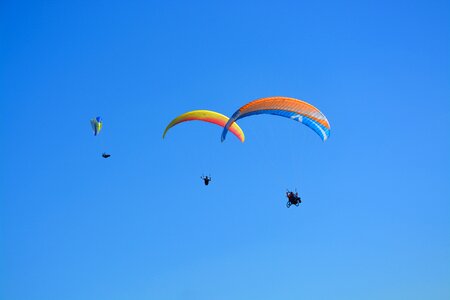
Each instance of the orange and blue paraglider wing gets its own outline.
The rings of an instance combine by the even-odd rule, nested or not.
[[[330,125],[325,115],[312,105],[306,102],[293,98],[278,96],[258,99],[243,106],[234,113],[225,126],[221,138],[223,142],[230,127],[238,120],[249,116],[261,114],[270,114],[285,117],[302,123],[312,129],[320,136],[323,141],[327,140],[330,134]]]
[[[224,127],[230,119],[226,116],[216,112],[207,110],[196,110],[194,111],[187,112],[179,116],[172,120],[166,128],[163,134],[163,138],[164,138],[169,129],[174,126],[178,124],[183,122],[196,120],[201,121],[212,123]],[[230,124],[229,129],[241,142],[244,142],[245,138],[244,134],[241,128],[235,122],[232,124]]]
[[[95,118],[90,120],[91,126],[95,136],[97,136],[101,130],[102,128],[102,122],[103,124],[101,117],[100,118],[99,116]]]

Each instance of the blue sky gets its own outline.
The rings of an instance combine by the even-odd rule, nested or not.
[[[0,10],[0,299],[439,299],[450,298],[450,140],[447,131],[450,124],[450,8],[448,1],[189,1],[81,1],[70,3],[58,1],[1,1]],[[244,145],[231,135],[221,144],[219,127],[201,122],[183,123],[171,129],[163,141],[161,137],[165,126],[177,115],[193,109],[209,109],[228,115],[252,99],[276,95],[290,96],[313,103],[328,117],[332,127],[330,139],[324,144],[316,134],[301,124],[272,116],[249,117],[238,122],[247,136]],[[297,188],[304,201],[300,207],[285,208],[285,188]],[[104,118],[104,129],[98,137],[93,137],[88,120],[98,115]],[[212,174],[213,182],[206,188],[199,178],[203,174]],[[106,160],[99,155],[105,151],[113,155]]]

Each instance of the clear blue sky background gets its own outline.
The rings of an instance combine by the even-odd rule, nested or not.
[[[52,299],[450,299],[450,25],[450,3],[446,1],[98,1],[4,1],[0,3],[0,294],[1,300]],[[316,134],[301,124],[272,116],[256,116],[239,122],[248,137],[244,145],[231,135],[221,144],[219,126],[198,122],[185,123],[173,128],[163,141],[161,135],[166,125],[177,115],[193,109],[211,109],[230,116],[240,106],[256,98],[278,95],[290,96],[314,103],[328,118],[332,126],[331,138],[324,144]],[[300,207],[285,208],[285,188],[297,188],[305,201]],[[99,137],[93,137],[88,120],[98,115],[104,118],[104,128]],[[203,173],[213,175],[213,183],[205,188],[199,177]],[[113,155],[107,160],[100,158],[103,150]]]

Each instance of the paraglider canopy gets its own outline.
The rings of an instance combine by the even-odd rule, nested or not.
[[[100,132],[102,128],[102,123],[103,125],[102,118],[99,116],[97,116],[97,117],[90,120],[91,125],[94,135],[97,136]]]
[[[194,121],[194,120],[207,122],[215,124],[219,126],[224,127],[227,122],[229,118],[219,113],[213,111],[205,110],[194,110],[180,115],[171,121],[167,126],[163,134],[163,138],[164,138],[169,129],[174,126],[180,123],[188,121]],[[234,123],[229,126],[229,130],[242,142],[244,142],[245,138],[244,134],[242,130],[237,123]]]
[[[273,97],[262,98],[248,103],[237,110],[228,121],[223,130],[221,139],[224,141],[226,137],[229,128],[238,120],[249,116],[261,114],[269,114],[281,116],[302,123],[312,129],[320,136],[323,141],[327,140],[330,134],[330,125],[325,115],[312,105],[304,101],[298,99],[286,97],[277,96]]]

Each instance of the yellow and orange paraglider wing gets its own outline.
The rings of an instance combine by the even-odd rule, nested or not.
[[[178,124],[183,122],[196,120],[201,121],[212,123],[223,127],[228,123],[229,118],[219,113],[213,111],[205,110],[195,110],[193,111],[187,112],[179,116],[172,120],[166,128],[163,134],[163,138],[164,138],[169,129],[174,126]],[[242,142],[244,142],[245,138],[244,134],[242,130],[235,121],[229,128],[229,132],[230,131]]]

